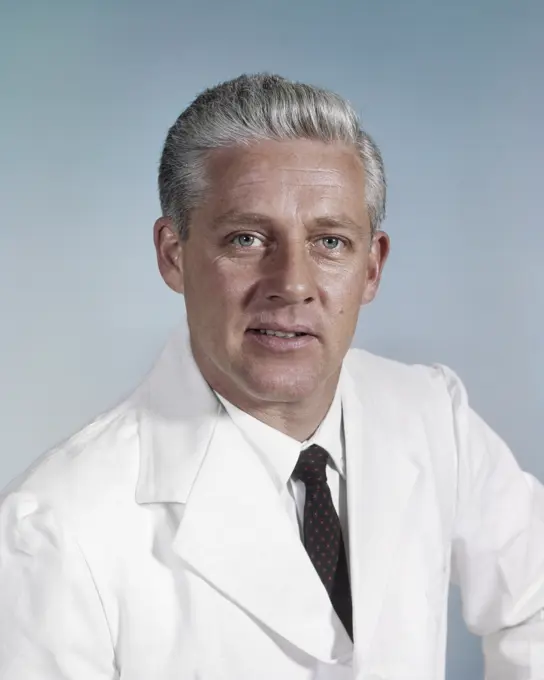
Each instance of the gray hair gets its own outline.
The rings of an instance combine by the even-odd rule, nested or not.
[[[217,148],[248,144],[265,140],[313,139],[325,142],[341,142],[353,145],[357,151],[365,169],[365,197],[372,233],[378,229],[385,216],[386,182],[383,161],[378,147],[369,135],[361,129],[358,117],[351,105],[335,93],[306,84],[292,82],[274,74],[243,75],[202,92],[179,117],[168,132],[161,157],[158,182],[162,214],[170,218],[182,239],[187,238],[191,213],[201,200],[206,187],[206,161],[210,151]]]

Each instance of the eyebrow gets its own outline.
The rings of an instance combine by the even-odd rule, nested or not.
[[[270,226],[272,224],[273,220],[265,215],[258,213],[235,211],[237,210],[231,210],[215,218],[212,222],[212,228],[217,229],[225,225],[261,226],[266,225]]]
[[[212,228],[217,229],[225,225],[258,226],[272,226],[275,220],[261,213],[245,212],[231,210],[215,218],[212,223]],[[315,218],[312,222],[312,226],[317,227],[339,229],[350,229],[356,231],[364,231],[364,225],[341,213],[340,215],[325,215]]]
[[[315,219],[314,222],[315,226],[337,229],[347,228],[353,230],[360,231],[364,231],[364,225],[354,220],[348,216],[343,214],[341,215],[332,215],[322,216]]]

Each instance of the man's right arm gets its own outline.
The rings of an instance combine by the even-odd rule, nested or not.
[[[3,499],[0,505],[0,680],[116,680],[118,676],[110,633],[100,599],[87,563],[76,541],[55,517],[52,508],[40,504],[34,495],[26,492],[16,492]]]

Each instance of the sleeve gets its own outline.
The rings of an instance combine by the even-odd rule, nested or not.
[[[458,480],[457,509],[452,541],[452,581],[460,586],[464,619],[470,631],[482,637],[482,646],[485,660],[486,680],[531,680],[544,679],[544,487],[537,479],[521,470],[509,448],[469,406],[465,389],[455,374],[442,366],[452,400],[454,429],[458,456]]]
[[[101,601],[84,557],[76,542],[56,519],[51,508],[40,504],[33,494],[17,492],[6,497],[0,504],[0,680],[115,680],[120,676],[116,673],[113,647]]]

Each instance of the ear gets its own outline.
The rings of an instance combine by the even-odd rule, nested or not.
[[[159,271],[166,284],[175,292],[182,294],[184,291],[184,284],[182,250],[183,250],[182,242],[170,218],[165,217],[161,217],[154,223],[154,241]]]
[[[382,272],[390,251],[390,240],[388,235],[382,231],[378,231],[374,234],[368,257],[367,266],[367,278],[361,301],[361,305],[365,305],[373,301],[377,293],[380,284]]]

